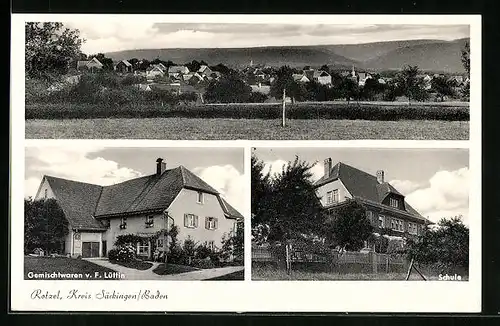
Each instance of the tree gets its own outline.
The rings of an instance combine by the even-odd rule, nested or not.
[[[308,235],[317,234],[324,220],[322,207],[313,185],[310,180],[312,176],[311,170],[312,166],[296,157],[294,161],[283,167],[281,173],[270,177],[269,190],[263,193],[256,210],[254,220],[269,225],[269,234],[268,239],[287,243],[291,240],[298,239],[302,239]]]
[[[324,71],[328,73],[330,73],[330,67],[329,69],[328,65],[324,64],[326,65],[321,66],[320,69],[320,70]]]
[[[370,78],[366,80],[364,85],[361,91],[361,97],[364,99],[371,100],[375,100],[378,95],[384,92],[385,89],[384,84],[379,84],[378,79],[372,78]]]
[[[444,101],[444,97],[447,96],[451,96],[455,95],[454,86],[452,81],[443,76],[439,76],[432,79],[431,84],[431,89],[436,92],[439,97],[440,97],[441,101]]]
[[[351,200],[351,201],[333,210],[333,214],[326,219],[324,232],[327,240],[332,244],[351,251],[358,251],[364,247],[364,241],[366,241],[372,236],[373,228],[366,216],[365,208],[355,200]]]
[[[204,94],[204,98],[207,102],[224,103],[237,103],[248,102],[251,94],[251,88],[247,85],[240,79],[233,75],[225,76],[225,77],[218,81],[211,81],[208,85]]]
[[[424,83],[423,79],[419,77],[420,71],[418,66],[413,66],[407,65],[402,68],[402,70],[396,75],[395,80],[396,85],[402,94],[408,98],[408,104],[410,104],[412,100],[421,100],[425,98],[426,92],[424,88]]]
[[[191,61],[193,62],[187,63],[184,65],[190,70],[188,71],[194,72],[198,71],[201,66],[201,63],[196,60]]]
[[[65,242],[65,238],[68,233],[68,222],[63,211],[55,199],[35,200],[30,198],[24,200],[24,247],[25,253],[30,253],[36,248],[43,248],[46,253],[51,253],[56,252],[63,253],[63,247]]]
[[[470,75],[470,45],[468,41],[466,43],[465,41],[464,47],[461,51],[461,60],[465,70],[466,70],[467,74]]]
[[[435,228],[427,228],[417,241],[410,240],[408,244],[408,255],[410,259],[415,259],[416,262],[424,264],[436,264],[440,266],[444,269],[456,267],[460,267],[467,268],[469,264],[469,229],[463,223],[460,217],[455,217],[451,219],[441,219]]]
[[[80,37],[79,31],[75,29],[66,28],[62,23],[56,22],[55,23],[49,22],[40,23],[36,22],[28,22],[25,26],[25,68],[27,76],[36,77],[42,77],[49,73],[67,73],[70,62],[79,59],[81,52],[81,46],[85,40]]]
[[[359,100],[360,90],[358,83],[350,78],[343,78],[339,86],[341,96],[347,100],[348,102],[352,99],[355,100]]]
[[[291,97],[294,101],[297,100],[301,101],[306,97],[307,91],[304,85],[299,83],[295,82],[292,76],[296,71],[288,66],[281,66],[276,73],[276,78],[275,82],[271,86],[271,95],[278,99],[282,98],[283,93],[283,89],[285,89],[287,96]]]

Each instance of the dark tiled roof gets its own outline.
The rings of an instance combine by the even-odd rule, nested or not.
[[[58,178],[49,176],[45,176],[56,198],[71,226],[78,229],[101,230],[105,230],[105,227],[98,221],[93,218],[93,215],[101,193],[102,187],[97,185]]]
[[[231,218],[242,218],[241,214],[226,202],[215,189],[183,166],[167,170],[161,175],[155,174],[138,178],[108,186],[101,186],[78,182],[46,176],[57,199],[64,211],[72,227],[76,228],[103,229],[102,225],[94,217],[99,217],[123,215],[131,215],[137,213],[149,211],[160,211],[168,208],[183,188],[197,190],[216,195],[225,214]]]
[[[318,187],[338,179],[340,179],[346,188],[353,197],[363,199],[380,204],[381,204],[388,194],[394,194],[398,196],[404,197],[400,192],[387,182],[381,184],[377,181],[377,177],[363,171],[341,162],[340,162],[333,166],[329,177],[322,176],[315,184],[315,187]],[[406,211],[421,218],[423,217],[405,201],[404,202]]]

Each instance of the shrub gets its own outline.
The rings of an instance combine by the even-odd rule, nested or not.
[[[197,246],[195,256],[195,258],[200,259],[205,259],[211,256],[213,250],[204,244]]]
[[[217,265],[210,259],[192,259],[191,264],[191,266],[199,268],[206,269],[215,268]]]
[[[111,261],[116,261],[118,257],[118,249],[116,248],[114,248],[108,251],[108,259]]]
[[[136,256],[135,254],[135,250],[134,246],[130,245],[123,245],[117,248],[118,251],[116,255],[116,261],[123,262],[130,262],[134,260],[135,260]]]

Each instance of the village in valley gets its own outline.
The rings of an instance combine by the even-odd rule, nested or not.
[[[408,97],[398,86],[398,73],[405,72],[413,79],[417,90],[413,100],[435,102],[468,100],[469,77],[465,74],[457,74],[420,71],[416,66],[406,66],[400,71],[383,71],[367,70],[362,68],[331,65],[324,65],[319,67],[305,66],[301,68],[294,68],[287,66],[275,67],[260,63],[254,63],[252,59],[246,66],[231,68],[222,63],[211,65],[202,60],[181,64],[157,58],[152,60],[132,58],[114,61],[101,53],[96,55],[84,56],[86,60],[78,60],[70,63],[67,75],[47,87],[47,92],[56,93],[78,83],[82,75],[91,74],[107,74],[122,81],[123,86],[143,92],[157,93],[159,97],[177,96],[176,100],[185,104],[230,103],[276,103],[282,101],[281,92],[283,88],[287,88],[290,94],[284,99],[288,102],[303,102],[351,100],[400,102],[408,101]],[[225,92],[216,84],[222,84],[227,88],[235,87],[239,92]],[[102,84],[101,91],[105,92],[111,85]],[[228,79],[235,85],[223,84]]]

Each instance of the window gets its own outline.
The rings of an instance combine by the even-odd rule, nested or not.
[[[327,200],[326,198],[327,205],[332,204],[333,202],[333,193],[334,192],[330,191],[328,192],[327,193]]]
[[[331,204],[338,203],[339,199],[338,193],[338,189],[335,189],[335,190],[327,192],[327,204]]]
[[[394,218],[392,218],[391,223],[391,229],[395,231],[402,232],[404,232],[404,222],[402,220]]]
[[[164,246],[164,239],[162,238],[158,238],[157,241],[157,247],[159,248],[163,248]]]
[[[106,219],[102,221],[103,226],[107,228],[110,228],[110,220],[108,219]]]
[[[184,226],[190,228],[197,228],[198,226],[198,216],[197,216],[193,214],[185,214],[184,217]]]
[[[154,227],[154,217],[152,216],[147,216],[146,218],[145,225],[146,223],[146,228],[149,228]]]
[[[398,200],[393,198],[390,198],[390,206],[393,207],[397,208],[399,207],[398,202]]]
[[[216,249],[215,248],[215,246],[214,241],[207,241],[207,247],[212,250]]]
[[[379,228],[385,228],[385,216],[381,215],[379,215]]]
[[[217,229],[218,225],[218,219],[213,217],[206,217],[205,220],[205,228],[209,230],[213,230]]]
[[[338,203],[339,202],[339,198],[338,189],[334,189],[336,190],[333,190],[333,201],[334,203]]]
[[[408,225],[408,231],[410,234],[417,235],[418,233],[418,225],[415,223],[409,222]]]
[[[149,241],[145,240],[141,241],[140,241],[137,246],[137,255],[146,256],[150,255],[149,254]]]
[[[203,192],[198,192],[197,195],[197,203],[203,204],[204,200],[203,196]]]
[[[372,225],[375,225],[375,222],[373,216],[373,212],[371,211],[366,211],[366,216],[369,221]]]
[[[120,226],[119,224],[120,229],[126,229],[127,225],[127,219],[126,217],[122,217],[121,219]]]
[[[44,198],[47,199],[48,195],[48,189],[45,189],[44,192]]]

